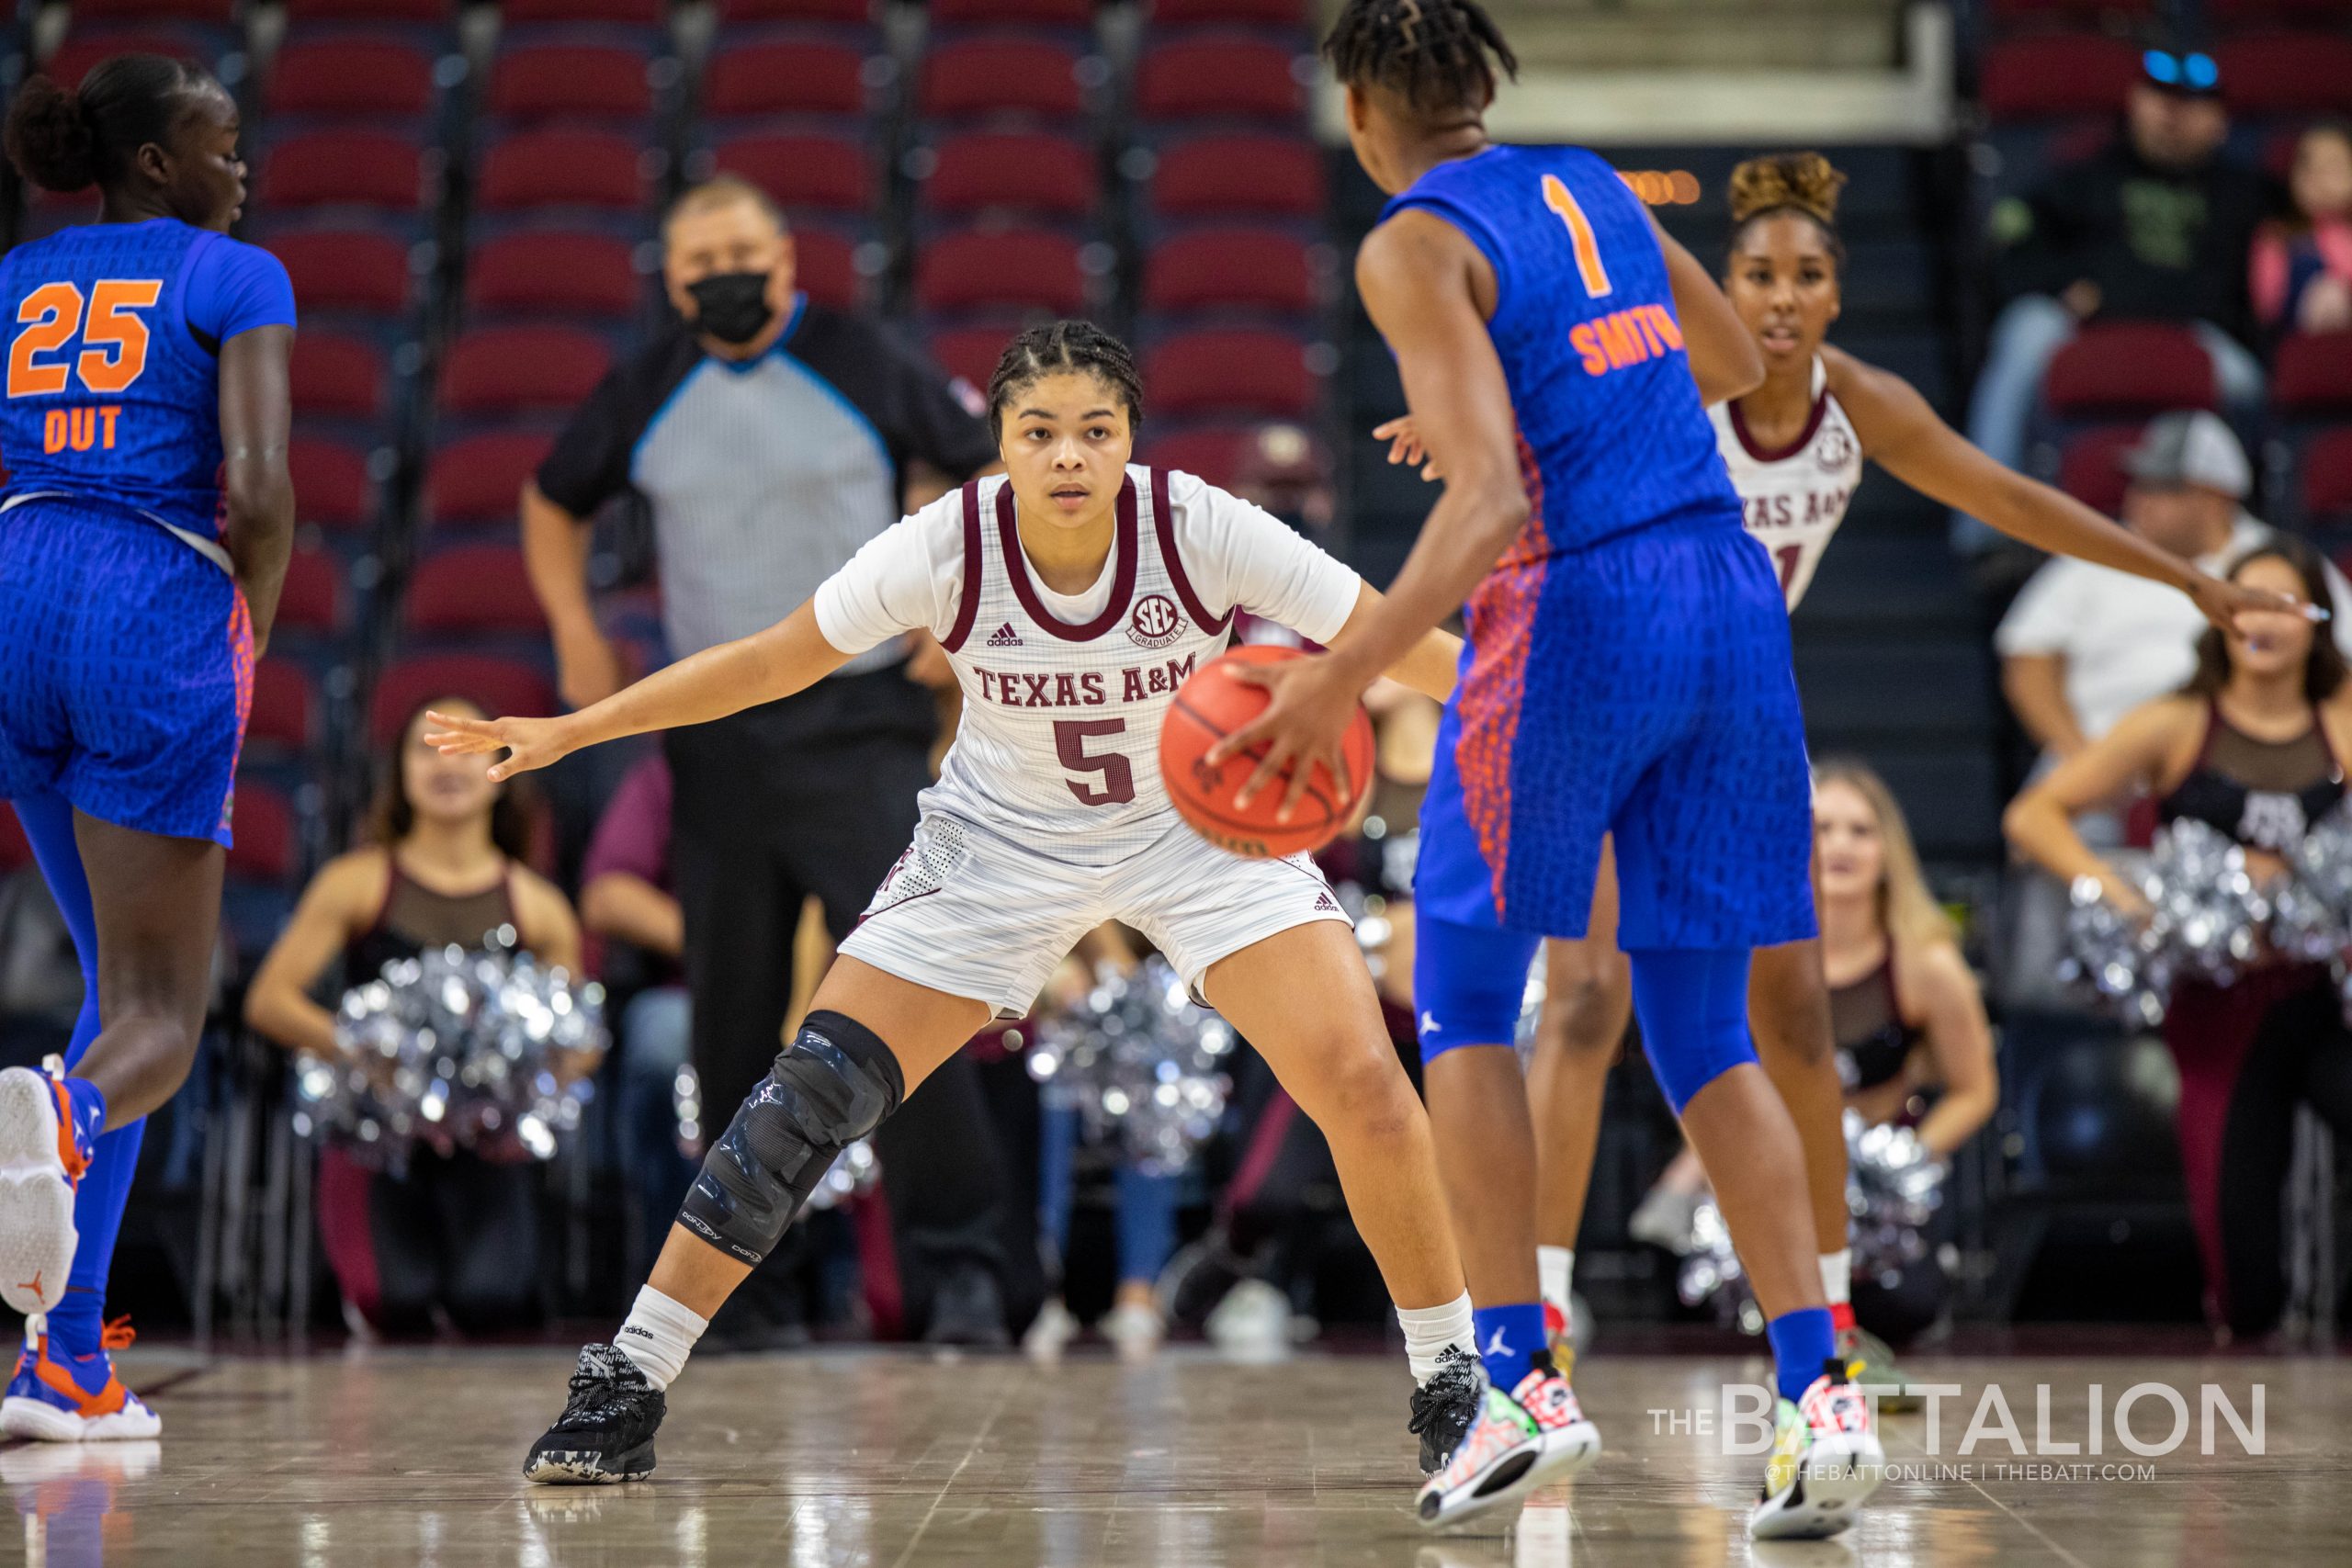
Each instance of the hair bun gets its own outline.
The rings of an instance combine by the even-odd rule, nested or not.
[[[1744,161],[1736,167],[1729,180],[1728,196],[1731,220],[1737,224],[1762,213],[1786,209],[1802,211],[1826,227],[1834,225],[1839,193],[1849,178],[1822,154],[1813,152],[1767,155]]]
[[[6,121],[5,141],[7,156],[28,181],[51,192],[67,193],[85,189],[96,181],[96,141],[89,116],[75,91],[66,88],[44,73],[27,78],[17,92]]]

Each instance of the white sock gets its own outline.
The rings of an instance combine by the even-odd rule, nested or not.
[[[624,1325],[616,1336],[615,1343],[643,1372],[655,1388],[665,1390],[678,1377],[696,1341],[707,1328],[708,1321],[649,1284],[642,1287]]]
[[[1551,1246],[1538,1246],[1538,1260],[1542,1300],[1559,1314],[1563,1322],[1568,1322],[1572,1316],[1570,1305],[1575,1253],[1572,1248]]]
[[[1850,1303],[1851,1248],[1819,1255],[1819,1265],[1822,1282],[1827,1303],[1833,1306]]]
[[[1471,1299],[1466,1291],[1453,1302],[1433,1307],[1415,1309],[1396,1309],[1405,1337],[1411,1371],[1417,1383],[1426,1382],[1438,1368],[1440,1352],[1453,1345],[1476,1359],[1476,1348]]]

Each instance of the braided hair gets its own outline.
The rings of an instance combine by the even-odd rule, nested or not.
[[[1836,225],[1837,202],[1849,177],[1817,152],[1764,155],[1744,161],[1731,174],[1727,195],[1733,228],[1726,249],[1735,254],[1750,226],[1779,214],[1796,214],[1815,223],[1841,274],[1847,255]]]
[[[109,57],[89,70],[76,88],[67,88],[44,73],[32,76],[17,90],[6,120],[5,144],[7,156],[28,183],[62,194],[84,189],[95,183],[109,189],[124,181],[141,145],[167,143],[192,99],[213,82],[209,73],[191,62],[158,54],[132,53]]]
[[[1362,88],[1379,86],[1396,94],[1416,115],[1431,116],[1483,111],[1497,90],[1496,66],[1515,81],[1519,62],[1497,26],[1477,0],[1347,0],[1321,49],[1342,84]]]
[[[988,416],[991,428],[1000,430],[1002,412],[1022,390],[1045,376],[1059,373],[1088,373],[1098,377],[1111,387],[1128,415],[1130,430],[1140,428],[1143,418],[1142,381],[1134,355],[1125,343],[1086,320],[1062,320],[1025,330],[1008,344],[989,383]]]

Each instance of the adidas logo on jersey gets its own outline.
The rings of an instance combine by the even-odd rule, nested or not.
[[[1338,911],[1341,908],[1328,890],[1318,893],[1315,907],[1317,911]]]
[[[1023,640],[1011,623],[1007,621],[987,637],[985,646],[993,649],[1009,648],[1022,646]]]

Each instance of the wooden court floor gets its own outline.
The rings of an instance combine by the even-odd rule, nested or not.
[[[1375,1357],[1308,1358],[1252,1369],[1180,1350],[1141,1368],[1078,1358],[1056,1367],[859,1350],[697,1360],[673,1390],[654,1481],[624,1488],[545,1489],[520,1481],[522,1451],[560,1407],[570,1355],[558,1349],[369,1350],[281,1360],[138,1350],[124,1359],[128,1382],[150,1392],[166,1424],[160,1444],[0,1448],[0,1481],[15,1514],[0,1559],[54,1568],[149,1563],[180,1568],[366,1568],[377,1564],[540,1567],[1204,1568],[1259,1564],[1329,1568],[1706,1568],[1731,1563],[2217,1568],[2231,1564],[2352,1564],[2352,1364],[2327,1359],[1921,1359],[1913,1371],[1959,1386],[1941,1404],[1933,1454],[1924,1415],[1883,1421],[1894,1475],[1858,1530],[1839,1545],[1751,1546],[1741,1519],[1761,1463],[1693,1430],[1722,1412],[1722,1384],[1761,1379],[1753,1360],[1593,1356],[1577,1382],[1609,1447],[1594,1471],[1531,1502],[1508,1538],[1430,1538],[1408,1512],[1415,1483],[1401,1365]],[[2144,1458],[2120,1449],[2114,1405],[2141,1384],[2178,1391],[2188,1427],[2177,1450]],[[2216,1407],[2214,1453],[2199,1453],[2200,1386],[2210,1382],[2244,1421],[2262,1386],[2261,1419],[2248,1446]],[[2176,1420],[2163,1392],[2133,1397],[2127,1429],[2144,1447],[2162,1447]],[[2099,1385],[2103,1455],[2087,1452],[2092,1383]],[[2016,1453],[1984,1391],[1991,1386],[2028,1453]]]

